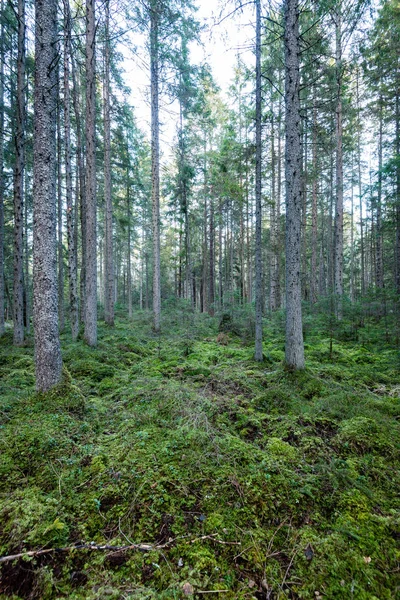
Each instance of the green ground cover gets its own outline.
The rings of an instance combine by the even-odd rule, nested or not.
[[[114,329],[100,327],[98,349],[90,349],[81,341],[74,344],[67,333],[62,335],[65,370],[63,386],[46,395],[34,394],[33,346],[13,349],[11,335],[0,339],[0,555],[86,543],[117,545],[148,543],[163,547],[148,552],[132,551],[123,552],[75,550],[0,564],[0,598],[149,599],[220,597],[226,599],[328,598],[378,600],[400,598],[399,565],[400,522],[399,518],[400,378],[399,350],[383,343],[377,334],[356,342],[334,340],[331,353],[329,337],[306,332],[307,370],[295,375],[283,370],[284,342],[278,326],[270,324],[265,329],[265,362],[254,363],[252,341],[238,331],[218,336],[218,320],[177,311],[167,316],[161,337],[152,334],[149,315],[137,313],[132,322],[120,320]]]

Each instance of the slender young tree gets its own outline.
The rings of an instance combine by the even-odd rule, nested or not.
[[[110,11],[109,0],[106,0],[105,9],[105,39],[103,96],[104,110],[104,184],[105,206],[105,274],[104,281],[105,285],[104,294],[104,315],[105,321],[109,326],[114,326],[114,297],[115,295],[113,249],[113,217],[112,194],[111,165],[111,130],[110,107]]]
[[[16,118],[15,141],[14,190],[14,345],[21,345],[24,340],[24,300],[23,257],[23,232],[24,220],[23,213],[24,191],[25,145],[25,33],[26,26],[25,21],[25,0],[18,0],[18,40]]]
[[[256,225],[255,248],[255,273],[256,277],[255,288],[255,361],[263,361],[262,330],[263,297],[262,280],[262,213],[261,215],[262,208],[261,204],[262,196],[261,166],[262,154],[261,127],[261,113],[262,109],[261,100],[261,27],[261,9],[260,0],[256,0],[256,161],[255,184],[256,206]]]
[[[97,239],[96,230],[97,226],[96,219],[97,210],[96,201],[96,141],[95,136],[96,112],[95,44],[96,29],[95,20],[95,0],[86,0],[86,161],[85,206],[86,244],[85,287],[85,308],[84,312],[85,326],[84,338],[89,346],[95,346],[97,342]]]
[[[34,103],[34,208],[33,231],[33,266],[35,362],[37,391],[45,392],[60,381],[62,373],[62,360],[60,346],[58,324],[57,274],[56,261],[56,126],[57,82],[57,0],[35,0],[36,21],[35,26],[35,80]]]
[[[298,0],[285,0],[284,7],[285,74],[285,116],[286,134],[285,157],[286,189],[286,336],[285,361],[288,369],[295,370],[305,368],[302,323],[301,290],[301,209],[302,205],[301,164],[301,129],[300,124],[299,69],[300,45],[299,20],[299,11]]]

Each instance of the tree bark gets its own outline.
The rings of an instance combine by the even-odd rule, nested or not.
[[[128,166],[126,175],[127,181],[126,185],[127,185],[126,191],[127,201],[128,236],[127,245],[127,284],[128,292],[127,296],[128,304],[128,316],[130,320],[132,317],[132,277],[131,254],[131,208],[130,204],[131,200],[130,195],[130,171]]]
[[[4,52],[4,26],[3,15],[4,5],[3,0],[1,0],[0,5],[1,24],[0,27],[0,336],[4,335],[5,327],[5,303],[4,258],[4,63],[5,59]]]
[[[160,260],[160,187],[159,164],[159,51],[158,28],[158,0],[152,0],[150,10],[150,64],[151,76],[151,146],[152,168],[152,214],[153,236],[153,326],[156,333],[160,332],[161,326],[161,283]]]
[[[113,327],[114,323],[114,275],[113,252],[113,217],[112,194],[111,157],[111,131],[110,108],[110,50],[109,31],[110,11],[109,0],[106,0],[105,11],[105,63],[103,92],[104,96],[104,182],[105,208],[105,268],[104,313],[105,323]]]
[[[34,208],[33,241],[34,297],[34,325],[36,384],[37,390],[43,392],[60,382],[62,371],[62,360],[60,347],[58,323],[56,251],[56,137],[57,71],[57,0],[36,0],[35,47],[34,139]]]
[[[86,229],[86,254],[85,277],[85,327],[84,338],[88,345],[94,347],[97,343],[97,250],[96,217],[97,208],[96,203],[96,141],[95,137],[96,111],[95,46],[95,36],[96,32],[95,21],[95,0],[86,0],[86,157],[86,182],[85,186],[86,196],[86,217],[85,221]]]
[[[256,118],[256,154],[255,177],[256,220],[255,253],[255,273],[256,277],[255,296],[255,360],[261,362],[263,359],[263,350],[262,339],[263,335],[262,326],[263,300],[262,277],[262,197],[262,182],[261,159],[262,161],[261,120],[262,103],[261,90],[261,5],[260,0],[256,0]]]
[[[317,301],[317,232],[317,197],[318,193],[317,150],[317,116],[315,90],[314,88],[313,111],[313,130],[312,151],[313,171],[312,194],[312,230],[311,253],[310,291],[310,299],[313,304]]]
[[[342,25],[341,4],[339,3],[335,24],[336,34],[336,91],[337,95],[336,116],[336,197],[335,214],[334,237],[334,289],[337,302],[337,316],[341,320],[343,309],[342,305],[343,293],[343,135],[342,112]]]
[[[73,341],[76,341],[79,331],[78,296],[77,279],[77,252],[75,230],[75,219],[72,192],[71,137],[70,74],[71,36],[71,20],[69,0],[64,0],[64,132],[65,154],[66,195],[67,217],[68,259],[68,272],[69,288],[70,310],[71,332]],[[79,160],[76,168],[79,173]],[[78,194],[75,201],[78,202]]]
[[[299,25],[299,13],[298,0],[285,0],[284,9],[285,69],[285,111],[286,133],[285,158],[286,188],[286,337],[285,360],[287,368],[291,370],[303,369],[305,365],[302,324],[301,289],[301,211],[302,205],[300,129],[299,67],[300,46]]]
[[[23,214],[24,192],[25,146],[25,27],[25,0],[18,0],[18,43],[17,66],[17,87],[16,110],[15,151],[14,184],[14,297],[14,332],[13,339],[15,345],[21,345],[24,340],[24,296],[23,273],[23,231],[24,221]]]
[[[63,243],[62,239],[63,233],[62,212],[63,208],[62,195],[62,151],[61,128],[61,100],[59,94],[59,85],[57,84],[58,95],[57,112],[57,243],[58,265],[58,296],[59,318],[59,323],[60,331],[62,332],[65,326],[64,309],[64,272],[63,249]]]
[[[384,285],[383,262],[382,226],[382,202],[383,152],[383,100],[381,95],[379,101],[379,124],[378,147],[378,187],[377,194],[376,217],[376,285],[378,289],[383,289]]]

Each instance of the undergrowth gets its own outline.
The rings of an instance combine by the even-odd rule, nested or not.
[[[171,312],[160,336],[153,335],[149,316],[138,312],[131,322],[120,320],[114,328],[100,327],[98,348],[90,349],[81,341],[74,343],[63,333],[64,383],[47,395],[34,393],[33,347],[13,348],[10,335],[0,339],[0,555],[83,543],[122,545],[148,543],[163,547],[147,553],[76,550],[1,564],[0,598],[29,599],[69,598],[73,600],[113,598],[152,599],[203,597],[204,591],[225,599],[309,598],[387,600],[400,597],[399,570],[399,421],[400,373],[398,351],[386,345],[334,341],[309,334],[306,340],[307,370],[295,375],[283,370],[284,340],[274,323],[265,329],[264,363],[254,363],[251,341],[236,331],[218,336],[218,320],[185,312]]]

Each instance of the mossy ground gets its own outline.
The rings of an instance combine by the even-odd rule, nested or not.
[[[400,374],[398,350],[386,345],[334,341],[332,356],[328,340],[308,333],[306,346],[307,370],[295,375],[283,370],[283,336],[272,325],[265,329],[265,362],[254,363],[252,344],[234,334],[217,343],[218,320],[182,312],[172,312],[165,320],[161,337],[152,334],[150,315],[137,313],[132,322],[120,320],[113,330],[100,325],[98,348],[90,349],[82,342],[72,343],[68,333],[62,335],[65,372],[63,385],[47,395],[34,394],[33,347],[13,348],[9,335],[0,340],[0,487],[0,555],[48,547],[68,546],[80,541],[120,545],[145,542],[161,545],[172,539],[171,546],[149,553],[110,553],[79,551],[2,564],[0,574],[0,598],[141,599],[183,598],[192,589],[196,598],[221,596],[225,599],[326,598],[373,600],[400,598],[399,565],[399,524]]]

